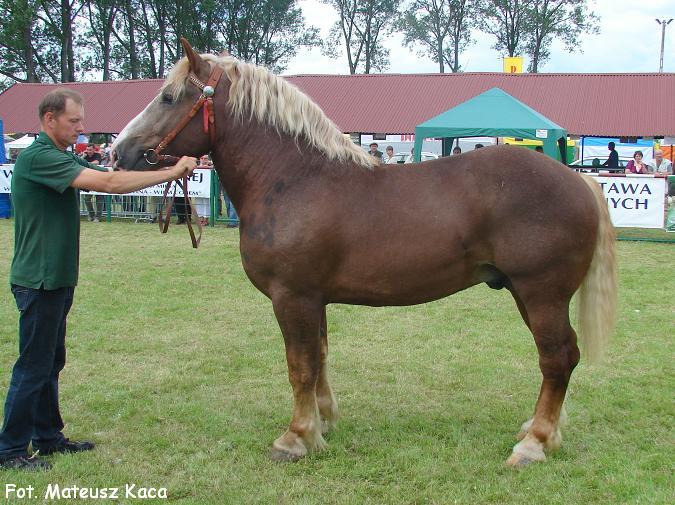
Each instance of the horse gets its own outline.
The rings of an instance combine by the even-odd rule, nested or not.
[[[333,303],[375,306],[403,306],[433,301],[481,283],[509,291],[537,346],[542,382],[532,418],[522,424],[507,464],[515,467],[546,460],[546,454],[560,446],[565,396],[570,377],[580,358],[577,335],[570,322],[570,300],[577,291],[580,338],[585,359],[596,360],[602,355],[614,324],[617,288],[614,232],[604,198],[598,184],[545,155],[516,146],[496,146],[412,165],[382,165],[344,135],[312,100],[287,81],[263,68],[227,55],[199,54],[183,39],[185,55],[174,66],[154,100],[124,128],[113,146],[115,163],[124,169],[142,170],[157,169],[158,150],[175,155],[199,156],[210,151],[218,176],[240,217],[240,250],[243,267],[252,284],[270,299],[283,337],[294,402],[289,428],[271,444],[272,460],[293,461],[326,447],[324,435],[335,427],[338,416],[337,401],[329,382],[326,306]],[[204,105],[204,119],[196,113]]]

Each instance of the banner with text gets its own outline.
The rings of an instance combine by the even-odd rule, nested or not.
[[[210,194],[211,176],[214,170],[203,170],[199,169],[194,171],[188,181],[189,197],[210,198]],[[0,193],[11,193],[11,180],[13,169],[13,165],[0,165]],[[133,196],[162,196],[166,186],[166,183],[154,186],[127,194]],[[176,196],[182,196],[183,194],[181,187],[176,189]],[[104,194],[92,191],[91,194]],[[173,188],[171,192],[173,195]]]
[[[621,177],[614,177],[589,175],[595,178],[602,188],[607,202],[611,218],[615,227],[664,228],[664,206],[666,183],[664,178],[657,178],[646,175],[640,175]]]

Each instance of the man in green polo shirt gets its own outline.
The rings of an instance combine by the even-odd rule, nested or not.
[[[0,436],[0,468],[36,470],[48,469],[50,464],[36,455],[92,450],[94,443],[68,440],[62,433],[64,426],[58,406],[58,377],[65,364],[66,318],[72,303],[78,276],[80,222],[78,188],[107,193],[126,193],[157,184],[177,179],[192,172],[196,164],[196,158],[184,157],[173,167],[166,170],[142,172],[111,171],[88,162],[66,150],[83,131],[84,108],[81,94],[62,87],[49,93],[41,101],[38,112],[42,131],[32,145],[21,153],[14,167],[12,182],[12,194],[15,216],[15,248],[10,277],[11,289],[20,312],[19,325],[19,356],[13,369],[4,407],[4,419]],[[29,458],[28,448],[31,442],[34,454]]]

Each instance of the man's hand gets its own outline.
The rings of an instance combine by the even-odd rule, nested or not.
[[[196,167],[197,165],[197,159],[193,157],[183,156],[174,166],[171,170],[174,171],[176,175],[174,179],[178,179],[186,176],[190,176]]]

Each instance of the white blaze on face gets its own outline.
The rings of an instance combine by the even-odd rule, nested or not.
[[[141,112],[126,125],[117,137],[113,143],[111,147],[111,158],[114,163],[117,160],[116,151],[117,146],[134,132],[139,126],[142,117],[148,108],[155,101],[153,100],[146,106],[142,112]]]

